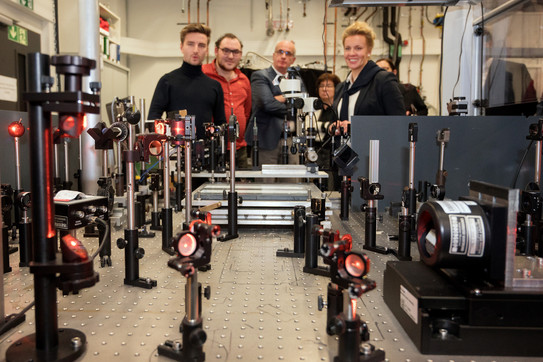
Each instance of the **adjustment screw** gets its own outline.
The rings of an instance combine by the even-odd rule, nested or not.
[[[324,301],[323,297],[324,296],[320,295],[318,297],[318,310],[321,311],[322,311],[324,307],[327,304]]]
[[[78,349],[82,347],[82,341],[80,337],[75,337],[71,339],[71,343],[73,348],[76,349]]]
[[[361,343],[361,351],[364,355],[368,355],[372,353],[372,348],[371,344],[367,343],[363,343],[362,345]]]
[[[145,252],[143,248],[137,248],[135,251],[135,255],[136,259],[142,259],[144,256]]]
[[[118,238],[116,242],[118,248],[120,249],[124,249],[127,245],[127,244],[126,240],[122,238]]]

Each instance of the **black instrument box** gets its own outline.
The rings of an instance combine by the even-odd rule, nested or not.
[[[541,344],[543,340],[543,296],[540,290],[506,290],[479,279],[475,276],[467,276],[451,270],[435,270],[418,261],[389,261],[384,274],[384,300],[414,344],[422,354],[453,355],[524,356],[543,356]]]

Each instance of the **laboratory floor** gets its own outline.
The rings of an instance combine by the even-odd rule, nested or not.
[[[329,278],[303,273],[304,259],[277,257],[276,250],[293,246],[293,234],[291,227],[240,228],[240,238],[229,241],[213,243],[211,270],[198,273],[198,281],[211,288],[210,300],[202,300],[202,317],[207,340],[204,346],[207,361],[332,361],[337,352],[337,339],[326,334],[326,310],[318,311],[318,295],[326,296]],[[95,262],[95,269],[100,275],[100,280],[94,287],[82,290],[78,295],[63,296],[58,291],[58,327],[81,330],[87,337],[87,347],[80,361],[169,361],[157,353],[157,346],[167,340],[180,341],[179,326],[185,314],[185,278],[178,272],[166,266],[170,256],[161,250],[161,232],[151,239],[140,238],[140,246],[145,249],[145,256],[140,261],[140,277],[155,279],[158,285],[150,290],[124,285],[124,252],[115,247],[115,240],[123,235],[123,230],[113,230],[112,267],[99,268],[99,257]],[[372,267],[369,276],[377,282],[377,288],[363,295],[358,306],[358,313],[369,325],[371,336],[371,343],[385,351],[387,361],[535,361],[535,358],[464,356],[437,356],[421,355],[405,333],[383,301],[382,292],[383,273],[387,261],[396,259],[392,256],[368,252]],[[5,311],[7,315],[20,311],[33,300],[33,277],[27,268],[18,268],[19,255],[15,253],[9,258],[13,271],[4,275],[4,293]],[[352,212],[349,221],[341,221],[336,210],[331,217],[333,228],[352,235],[356,250],[361,250],[363,242],[363,215],[359,212]],[[0,359],[4,359],[7,348],[21,338],[35,332],[33,307],[27,314],[26,321],[0,337]],[[386,230],[395,230],[397,226],[392,218],[386,217],[378,225],[377,244],[385,246],[389,243]],[[83,238],[91,254],[97,249],[97,240]],[[174,213],[174,226],[181,225],[183,213]],[[417,253],[413,245],[412,254]]]

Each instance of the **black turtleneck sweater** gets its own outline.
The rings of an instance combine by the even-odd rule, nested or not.
[[[184,61],[182,66],[163,76],[159,80],[154,93],[149,110],[148,120],[161,119],[164,113],[181,110],[186,110],[188,115],[194,115],[196,120],[197,138],[199,139],[204,138],[205,132],[203,125],[205,123],[213,122],[218,125],[226,122],[224,110],[224,96],[220,83],[206,76],[202,71],[200,66],[194,66]]]

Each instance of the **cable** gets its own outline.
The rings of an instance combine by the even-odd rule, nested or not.
[[[308,120],[308,124],[311,125],[311,124],[315,125],[314,130],[315,128],[316,136],[318,136],[318,141],[315,137],[315,141],[317,141],[322,142],[322,138],[320,133],[319,130],[320,130],[317,117],[313,113],[312,117],[310,114],[300,114],[298,118],[302,121]]]
[[[22,322],[20,318],[35,305],[35,301],[33,301],[25,307],[22,311],[16,314],[12,314],[8,316],[6,316],[6,319],[10,319],[2,326],[1,325],[0,333],[4,333],[13,328],[17,325]]]
[[[98,254],[102,251],[105,246],[106,243],[105,242],[107,235],[109,232],[109,227],[107,223],[103,220],[99,218],[95,217],[93,221],[102,225],[105,229],[104,236],[100,242],[100,245],[96,252],[92,255],[91,260],[94,260]]]
[[[426,7],[421,7],[421,9],[426,10],[422,12],[425,13],[426,20],[431,24],[434,25],[433,21],[429,19],[428,14],[429,6],[424,6]]]
[[[469,5],[468,12],[466,15],[466,17],[463,31],[460,42],[460,52],[459,54],[457,79],[455,84],[453,88],[452,94],[453,100],[455,97],[455,90],[460,78],[461,62],[463,50],[463,42],[466,30],[467,24],[472,7],[473,6]]]
[[[359,18],[366,13],[369,9],[367,6],[355,19],[355,21],[358,21]]]
[[[265,57],[255,52],[251,51],[250,51],[246,53],[244,59],[244,64],[247,64],[248,62],[248,57],[250,54],[255,56],[256,57],[261,59],[271,64],[274,62]]]
[[[54,45],[55,53],[57,56],[60,52],[59,27],[58,3],[58,0],[54,0],[53,2],[54,12]],[[61,77],[59,72],[58,71],[56,75],[57,79],[57,88],[60,93],[61,90]]]
[[[140,184],[144,182],[143,181],[152,169],[156,167],[164,158],[165,157],[160,157],[151,167],[145,170],[145,172],[140,175],[140,179],[138,181]]]
[[[35,305],[35,301],[32,301],[31,303],[24,308],[23,309],[22,311],[17,314],[20,315],[24,314],[29,310]]]
[[[326,37],[327,33],[327,11],[328,7],[327,0],[323,3],[325,4],[325,8],[323,18],[323,30],[321,38],[323,45],[323,49],[324,67],[324,71],[327,71],[327,51],[326,53],[327,47]]]
[[[409,7],[408,18],[408,36],[410,48],[410,57],[409,57],[407,73],[408,74],[407,79],[407,83],[411,83],[411,77],[410,79],[411,71],[411,67],[413,56],[413,46],[412,25],[412,13],[413,7]]]
[[[369,19],[374,16],[376,12],[377,12],[379,8],[377,6],[374,11],[367,17],[366,17],[364,21],[367,22],[368,22]]]
[[[159,158],[151,167],[145,170],[145,172],[140,175],[140,179],[137,181],[141,184],[146,177],[153,168],[156,167],[163,158]]]
[[[321,146],[317,151],[317,153],[319,153],[323,150],[324,146],[325,146],[331,141],[332,137],[335,137],[333,136],[330,137],[325,141],[324,142]]]
[[[10,315],[7,323],[2,326],[2,331],[7,331],[9,330],[19,323],[20,323],[19,318],[31,309],[35,304],[35,299],[25,307],[19,313]],[[106,222],[98,218],[94,218],[94,221],[102,224],[105,228],[104,238],[102,239],[101,244],[98,250],[92,255],[91,260],[94,260],[95,258],[103,248],[105,245],[105,240],[106,236],[109,231],[109,227]]]
[[[442,87],[443,65],[443,54],[444,40],[443,42],[444,36],[444,31],[443,32],[442,30],[441,39],[441,51],[440,55],[439,72],[439,84],[438,89],[439,115],[443,114],[442,113]],[[445,26],[446,15],[448,10],[448,7],[446,7],[444,12],[443,19],[443,30],[444,30]]]
[[[522,167],[526,157],[534,141],[535,140],[531,140],[528,146],[525,151],[517,170],[511,186],[512,189],[516,188],[516,184]]]
[[[425,55],[426,49],[426,40],[424,34],[424,21],[423,17],[424,9],[425,8],[421,7],[421,15],[420,28],[420,32],[422,43],[422,53],[420,65],[419,70],[419,88],[422,88],[422,80],[423,66],[425,59],[426,53]]]
[[[483,74],[484,67],[483,63],[484,57],[483,50],[484,52],[484,46],[485,38],[484,40],[485,33],[484,12],[483,2],[482,1],[480,5],[481,7],[481,35],[483,38],[481,42],[480,41],[481,46],[480,53],[480,68],[479,70],[481,75],[480,80],[481,82],[479,88],[479,95],[480,105],[481,109],[484,109],[483,94],[483,85],[484,87],[482,74]]]
[[[146,177],[152,169],[156,167],[156,166],[165,158],[162,156],[149,168],[143,173],[140,175],[140,179],[138,181],[140,184],[143,183]],[[169,156],[172,156],[176,151],[176,149],[174,147],[170,152]],[[179,147],[181,146],[177,146],[175,147]]]

